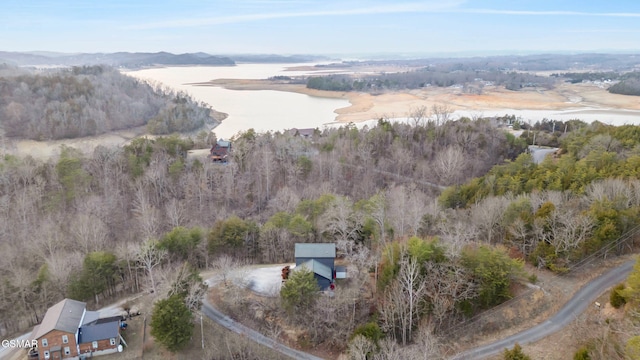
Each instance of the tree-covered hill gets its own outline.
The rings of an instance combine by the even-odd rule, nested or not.
[[[157,65],[198,65],[221,66],[232,66],[236,64],[232,59],[222,56],[215,56],[204,53],[196,53],[174,54],[166,52],[146,53],[132,53],[128,52],[106,53],[81,53],[77,54],[55,53],[49,53],[9,52],[0,51],[0,61],[22,66],[38,66],[47,65],[70,66],[87,66],[104,65],[116,67],[135,68]]]
[[[553,88],[561,78],[573,83],[584,81],[622,80],[609,90],[613,93],[635,95],[637,91],[636,55],[586,54],[569,55],[553,54],[510,56],[496,56],[461,58],[431,58],[404,60],[348,61],[340,63],[315,65],[319,69],[335,69],[340,70],[373,67],[389,67],[393,69],[405,68],[409,70],[398,72],[385,72],[374,74],[312,76],[307,79],[307,88],[337,91],[360,91],[376,93],[381,91],[415,89],[429,86],[446,87],[455,85],[461,87],[463,92],[479,94],[486,85],[502,86],[509,90],[518,90],[530,88],[545,89]],[[549,76],[537,72],[551,70],[560,71]]]
[[[630,73],[623,77],[620,82],[613,85],[609,88],[609,92],[619,94],[640,96],[640,72],[633,72],[635,73]]]
[[[462,185],[448,188],[440,197],[441,205],[450,208],[479,208],[492,215],[485,226],[487,240],[512,246],[535,264],[557,271],[566,271],[573,263],[613,243],[619,238],[639,224],[640,204],[640,127],[631,125],[617,127],[595,122],[591,124],[585,124],[560,138],[562,156],[558,158],[548,157],[540,164],[534,163],[530,154],[522,154],[514,161],[493,167],[486,175],[474,179]]]
[[[335,91],[353,91],[378,92],[386,90],[399,90],[416,89],[430,86],[445,87],[457,85],[463,87],[463,91],[471,93],[481,93],[483,87],[487,84],[502,86],[510,90],[519,90],[525,88],[552,88],[556,82],[555,78],[520,72],[497,70],[499,69],[482,70],[461,66],[457,67],[449,65],[432,66],[410,71],[398,73],[386,73],[371,75],[361,75],[357,77],[346,75],[313,76],[307,79],[307,87],[313,89]]]
[[[68,69],[32,72],[4,65],[0,76],[0,125],[8,137],[45,140],[80,137],[101,134],[112,131],[140,126],[149,123],[149,131],[154,134],[166,134],[174,132],[192,131],[203,126],[205,122],[211,122],[210,109],[203,104],[197,103],[185,94],[177,94],[165,89],[154,88],[147,84],[122,74],[116,70],[105,66],[75,67]]]
[[[228,283],[231,302],[223,304],[225,313],[263,329],[272,329],[274,317],[304,332],[307,344],[383,354],[393,351],[408,359],[417,342],[430,341],[428,358],[438,358],[437,333],[514,296],[517,282],[527,282],[522,260],[556,271],[566,271],[578,260],[611,243],[638,223],[640,204],[637,158],[639,126],[572,125],[572,130],[560,139],[566,155],[536,165],[524,151],[526,142],[507,133],[492,119],[446,119],[434,114],[410,125],[380,120],[375,127],[359,129],[351,125],[315,132],[311,139],[280,132],[259,134],[251,129],[234,137],[229,163],[219,164],[187,157],[188,149],[208,147],[207,139],[187,139],[176,136],[137,139],[122,148],[97,147],[90,156],[63,146],[58,157],[47,161],[8,155],[0,159],[0,253],[0,319],[0,326],[13,333],[38,323],[47,307],[65,297],[88,301],[95,307],[129,294],[145,291],[160,300],[177,291],[199,304],[183,286],[199,270],[215,267],[227,275],[236,263],[281,263],[293,260],[295,242],[332,242],[349,268],[349,278],[339,283],[333,297],[315,297],[312,302],[293,304],[297,311],[287,312],[287,302],[256,303],[261,300],[236,294]],[[454,185],[439,197],[439,185]]]
[[[613,81],[618,81],[607,89],[610,93],[626,95],[631,95],[640,96],[640,72],[636,71],[626,72],[615,72],[609,71],[607,72],[592,72],[574,73],[554,74],[553,76],[563,77],[572,83],[578,83],[584,81],[604,81],[608,82]]]
[[[59,159],[46,160],[9,156],[0,159],[0,250],[5,256],[0,259],[0,291],[7,296],[0,297],[0,325],[11,332],[36,323],[48,306],[67,295],[82,299],[105,298],[124,291],[139,291],[149,283],[137,281],[149,274],[137,262],[155,239],[168,257],[159,267],[168,271],[185,260],[199,268],[211,266],[219,255],[226,254],[239,260],[260,263],[291,262],[294,242],[339,240],[341,250],[359,244],[376,251],[384,246],[376,240],[381,236],[387,241],[416,234],[423,236],[436,233],[437,216],[427,215],[434,204],[433,187],[427,183],[454,184],[484,173],[493,165],[516,155],[524,149],[524,145],[498,129],[488,120],[450,121],[437,127],[433,122],[418,126],[395,124],[382,120],[377,127],[361,130],[351,126],[319,132],[311,139],[279,133],[258,134],[248,131],[234,139],[230,163],[223,165],[186,159],[187,150],[210,145],[173,136],[154,139],[137,139],[123,148],[98,148],[88,157],[71,148],[61,148]],[[87,282],[94,274],[90,264],[105,261],[99,283]],[[177,226],[191,230],[171,232]],[[161,287],[163,279],[156,275],[157,286]],[[384,226],[374,225],[373,216]]]

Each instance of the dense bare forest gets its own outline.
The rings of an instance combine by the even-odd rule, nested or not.
[[[495,128],[490,121],[461,120],[440,125],[409,126],[382,122],[373,129],[360,131],[349,127],[326,131],[311,141],[283,134],[258,134],[248,131],[234,140],[233,162],[223,165],[186,159],[186,150],[194,146],[193,142],[175,137],[136,141],[122,149],[98,147],[89,158],[70,148],[63,148],[59,159],[49,162],[7,155],[1,163],[2,179],[1,243],[5,256],[2,261],[2,314],[6,328],[12,332],[38,321],[48,306],[71,293],[82,299],[96,298],[122,291],[136,291],[148,285],[140,280],[146,273],[139,260],[145,244],[154,239],[162,240],[164,235],[177,227],[202,227],[203,237],[179,246],[181,255],[171,255],[203,267],[212,264],[212,258],[225,252],[256,262],[291,261],[294,241],[334,241],[328,207],[344,206],[347,230],[358,238],[344,237],[345,241],[363,241],[371,246],[374,230],[365,219],[366,210],[353,204],[378,198],[385,199],[377,205],[384,214],[379,220],[388,239],[431,232],[428,209],[436,207],[431,183],[449,185],[485,173],[490,167],[522,152],[523,144]],[[220,244],[209,232],[237,217],[248,224],[239,241],[234,242],[226,235]],[[106,261],[113,265],[108,275],[99,276],[108,283],[89,280],[90,261]],[[325,195],[334,198],[319,209],[312,208]],[[404,212],[411,200],[414,208],[411,223]],[[115,255],[88,259],[98,251]],[[72,285],[85,280],[90,288]]]
[[[460,86],[467,93],[481,94],[486,85],[502,86],[509,90],[518,90],[528,88],[551,89],[560,81],[575,83],[586,81],[596,81],[605,82],[610,85],[609,90],[613,94],[638,95],[638,73],[635,69],[636,64],[634,55],[615,56],[602,54],[582,55],[550,55],[462,58],[450,59],[444,58],[386,61],[355,61],[315,66],[321,69],[327,68],[344,69],[372,66],[404,66],[410,69],[406,71],[374,74],[362,74],[352,75],[342,74],[327,76],[313,76],[306,79],[307,88],[335,91],[359,91],[378,93],[390,90],[400,90],[415,89],[433,86],[441,87]],[[551,76],[537,74],[538,71],[561,70]],[[302,79],[288,79],[296,82]]]
[[[402,60],[396,59],[390,59],[354,61],[346,61],[324,65],[318,65],[318,67],[329,68],[346,66],[375,65],[401,65],[409,67],[423,67],[433,65],[457,64],[485,70],[498,69],[511,69],[521,71],[551,71],[558,70],[569,71],[573,69],[589,69],[593,71],[603,70],[628,71],[634,68],[637,64],[637,55],[633,53],[625,54],[586,53],[582,54],[546,54],[479,56],[467,57],[435,57],[415,58]]]
[[[533,74],[499,69],[483,70],[471,68],[457,64],[436,65],[406,72],[369,75],[355,77],[347,75],[338,75],[315,77],[310,77],[307,81],[307,88],[334,91],[364,91],[373,93],[392,90],[398,90],[415,89],[433,86],[441,87],[458,86],[464,87],[465,92],[472,93],[482,93],[482,88],[488,84],[502,86],[510,90],[517,90],[529,87],[552,88],[557,79],[544,76],[540,76]]]
[[[127,76],[109,67],[99,66],[30,72],[5,65],[0,80],[0,123],[6,136],[39,140],[71,138],[101,134],[112,131],[147,125],[151,134],[169,134],[175,132],[191,131],[202,127],[206,123],[213,123],[210,113],[210,109],[203,104],[199,104],[185,94],[175,92],[159,87],[154,87]]]
[[[325,344],[350,353],[352,357],[374,353],[381,359],[394,352],[405,359],[420,353],[436,359],[444,354],[436,336],[460,321],[511,298],[515,282],[528,282],[522,261],[557,272],[566,272],[582,258],[610,245],[639,223],[639,126],[612,127],[596,122],[539,123],[529,128],[560,144],[562,156],[536,164],[526,152],[528,137],[515,138],[502,125],[506,119],[464,118],[453,120],[446,106],[410,110],[410,124],[393,123],[383,118],[373,128],[358,129],[352,125],[318,131],[309,139],[281,132],[259,134],[250,129],[234,137],[230,162],[223,164],[187,156],[189,149],[210,147],[216,140],[213,134],[192,139],[176,135],[154,139],[137,138],[122,148],[97,147],[90,156],[63,146],[58,157],[48,161],[6,154],[0,161],[0,250],[4,255],[0,261],[0,331],[14,333],[38,323],[49,306],[66,297],[88,301],[96,308],[110,299],[144,291],[160,298],[189,282],[184,298],[190,309],[196,309],[203,291],[196,272],[216,267],[225,278],[240,263],[279,263],[292,261],[295,242],[336,242],[339,256],[350,266],[349,278],[332,298],[314,296],[314,301],[290,303],[286,297],[258,302],[239,293],[223,306],[226,312],[274,335],[283,331],[270,320],[276,316],[305,334],[304,341],[312,345]],[[46,75],[23,74],[4,78],[2,125],[17,136],[20,122],[12,122],[6,108],[30,109],[27,99],[44,105],[84,101],[88,106],[102,97],[93,95],[109,83],[113,97],[118,86],[148,96],[146,106],[157,105],[158,114],[148,119],[148,126],[174,131],[176,122],[199,122],[210,110],[180,94],[161,93],[104,67],[93,67]],[[70,113],[68,124],[74,124],[84,113]],[[130,100],[122,99],[122,112],[131,111]],[[25,85],[24,103],[17,102]],[[622,244],[611,251],[623,251]]]
[[[534,88],[551,89],[560,81],[575,83],[586,81],[598,81],[603,83],[610,84],[608,91],[615,94],[632,95],[640,95],[639,72],[589,72],[552,74],[552,76],[542,76],[532,73],[520,72],[507,69],[478,69],[460,64],[443,64],[445,65],[431,66],[406,72],[359,76],[355,77],[350,75],[312,76],[305,81],[308,88],[333,91],[361,91],[373,93],[398,90],[417,89],[432,86],[442,87],[459,86],[467,93],[481,94],[483,89],[487,85],[502,86],[509,90],[515,91],[526,88]]]

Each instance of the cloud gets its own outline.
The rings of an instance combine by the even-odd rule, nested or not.
[[[258,21],[289,18],[345,16],[411,13],[423,13],[478,14],[514,16],[572,16],[595,17],[626,17],[631,18],[640,17],[640,13],[628,12],[595,12],[544,10],[539,11],[531,10],[486,9],[478,8],[467,8],[461,7],[467,0],[457,0],[453,1],[413,2],[390,4],[382,4],[354,7],[344,7],[324,10],[265,12],[258,12],[250,14],[228,15],[205,17],[195,17],[144,23],[127,26],[126,30],[143,30],[169,28],[190,28],[225,24],[244,23]],[[265,5],[273,6],[305,3],[305,0],[244,0],[242,4]]]
[[[631,13],[609,12],[598,12],[594,13],[575,11],[557,11],[553,10],[549,11],[513,10],[482,9],[457,9],[452,12],[465,13],[484,14],[507,15],[536,16],[579,16],[602,17],[640,17],[640,13]]]
[[[580,34],[587,33],[595,33],[599,34],[606,33],[640,33],[640,30],[626,29],[575,29],[571,30],[567,30],[563,31],[560,32],[571,33],[576,33]]]
[[[135,25],[128,27],[128,29],[147,29],[170,28],[183,28],[236,23],[287,18],[312,17],[344,16],[355,15],[368,15],[402,13],[429,12],[444,12],[453,10],[465,1],[459,0],[455,1],[449,1],[444,4],[440,2],[416,3],[403,3],[362,7],[348,8],[329,10],[321,10],[290,12],[259,13],[242,15],[236,15],[218,16],[203,18],[195,18],[161,21]]]

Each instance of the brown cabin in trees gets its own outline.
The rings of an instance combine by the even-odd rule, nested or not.
[[[315,133],[315,129],[311,128],[307,128],[303,129],[291,128],[293,129],[289,129],[289,134],[293,136],[298,136],[309,139],[313,138],[313,137]]]
[[[228,160],[229,154],[231,150],[231,142],[220,139],[211,147],[210,153],[210,157],[213,162],[217,162],[226,163]]]
[[[31,338],[37,340],[38,347],[30,353],[30,358],[43,360],[54,359],[79,358],[116,352],[121,341],[120,332],[121,317],[116,317],[100,319],[97,312],[86,310],[86,303],[69,299],[65,299],[48,309],[40,325],[35,327]]]

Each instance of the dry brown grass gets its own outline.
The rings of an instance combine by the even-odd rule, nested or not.
[[[542,322],[559,310],[568,299],[587,282],[614,267],[633,258],[631,255],[617,258],[603,260],[598,259],[569,275],[561,277],[547,271],[529,270],[536,273],[538,277],[538,283],[546,292],[533,291],[495,312],[466,328],[464,333],[457,337],[455,343],[451,345],[454,352],[458,352],[495,341],[517,333]],[[525,353],[536,359],[558,360],[571,359],[573,355],[587,340],[575,330],[584,328],[585,324],[589,324],[590,330],[597,333],[602,326],[603,312],[590,306],[587,311],[570,325],[558,332],[544,339],[532,344],[521,345]],[[600,296],[599,303],[608,304],[608,292]],[[503,359],[502,355],[497,355],[489,359],[496,360]],[[490,331],[489,326],[495,327]],[[616,316],[620,316],[616,310]]]
[[[552,90],[536,89],[517,91],[506,90],[502,87],[486,86],[481,94],[464,94],[461,89],[432,87],[398,92],[388,92],[376,95],[354,92],[338,92],[309,89],[303,84],[290,84],[278,81],[234,79],[217,79],[200,85],[218,86],[234,90],[271,90],[295,92],[319,97],[342,98],[349,100],[351,106],[336,110],[339,122],[358,122],[386,116],[391,117],[404,117],[410,110],[423,106],[430,108],[434,105],[446,105],[452,110],[474,111],[479,113],[501,111],[505,109],[526,110],[568,110],[572,109],[601,110],[615,112],[620,109],[633,110],[640,110],[640,102],[637,97],[613,94],[595,84],[586,83],[576,84],[562,83]]]

